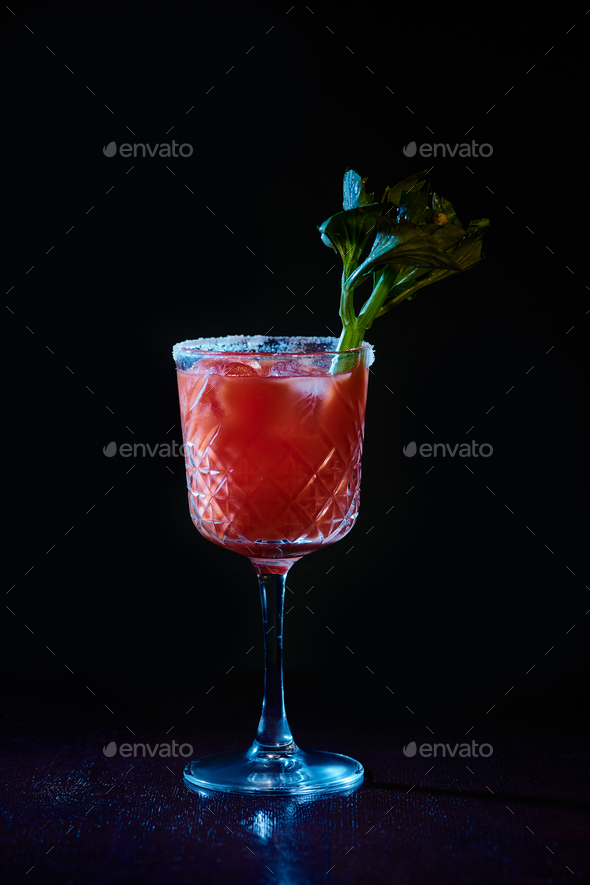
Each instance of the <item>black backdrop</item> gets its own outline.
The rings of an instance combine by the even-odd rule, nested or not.
[[[149,724],[161,732],[180,719],[196,730],[243,715],[246,730],[256,728],[261,692],[262,640],[256,580],[249,561],[202,540],[189,520],[182,458],[104,456],[108,443],[181,444],[172,344],[188,337],[242,333],[338,334],[339,265],[315,227],[341,208],[341,177],[347,165],[357,169],[375,192],[425,167],[435,188],[451,199],[462,221],[488,216],[484,264],[428,289],[375,323],[367,337],[377,350],[369,392],[360,517],[348,540],[304,558],[290,572],[285,641],[287,704],[295,737],[318,713],[395,735],[396,728],[438,728],[458,740],[468,724],[519,722],[573,729],[583,713],[587,674],[587,398],[586,155],[578,83],[584,82],[584,17],[538,17],[535,5],[516,23],[507,5],[482,18],[433,6],[425,12],[384,3],[346,14],[340,5],[149,3],[11,3],[3,18],[5,281],[7,543],[3,648],[8,693],[88,712],[114,737]],[[405,457],[408,442],[455,444],[473,440],[494,447],[489,458]],[[491,144],[492,156],[409,158],[401,150],[407,143],[471,143]],[[102,148],[111,142],[161,144],[192,145],[191,157],[106,157]]]

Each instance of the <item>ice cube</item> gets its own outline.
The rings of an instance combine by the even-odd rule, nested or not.
[[[255,376],[261,374],[262,367],[259,361],[254,359],[250,359],[237,362],[225,362],[217,361],[216,366],[214,370],[216,374],[227,376]]]
[[[295,361],[277,361],[271,365],[269,375],[276,377],[296,376],[300,373]]]
[[[270,375],[277,377],[290,377],[297,376],[299,377],[313,375],[325,374],[325,370],[317,364],[316,358],[308,357],[299,358],[292,360],[284,360],[275,362],[270,369]],[[329,358],[326,366],[330,366]]]
[[[317,370],[321,370],[323,374],[327,374],[329,372],[332,362],[332,355],[317,354],[313,357],[312,362],[313,367]]]
[[[198,375],[204,375],[212,373],[214,370],[214,360],[206,358],[197,358],[185,371],[191,374]]]

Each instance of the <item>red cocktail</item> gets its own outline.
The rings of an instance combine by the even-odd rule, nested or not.
[[[213,357],[204,353],[189,368],[177,372],[191,516],[200,532],[210,540],[256,560],[293,559],[340,539],[351,529],[358,515],[361,463],[368,371],[366,355],[361,350],[348,371],[330,375],[331,354],[300,354],[295,361],[277,353],[233,354]]]
[[[361,463],[369,365],[373,358],[371,345],[336,353],[337,339],[273,339],[257,336],[187,341],[174,346],[180,401],[190,514],[203,537],[248,557],[258,573],[262,604],[265,650],[265,687],[262,713],[255,741],[245,753],[223,753],[192,761],[185,767],[184,778],[193,789],[288,794],[335,792],[357,786],[363,780],[363,766],[351,757],[333,753],[300,750],[294,742],[285,714],[282,677],[282,626],[286,575],[291,565],[303,555],[340,539],[348,533],[358,517]]]

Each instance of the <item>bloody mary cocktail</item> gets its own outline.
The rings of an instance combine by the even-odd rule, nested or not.
[[[269,338],[265,336],[231,336],[223,338],[183,341],[172,348],[177,372],[190,513],[199,532],[211,541],[248,557],[258,575],[262,610],[265,663],[264,696],[256,737],[248,751],[216,754],[187,762],[184,772],[185,781],[192,789],[265,794],[309,794],[334,792],[359,786],[364,776],[363,766],[352,757],[325,751],[303,751],[295,744],[285,713],[282,673],[283,616],[286,579],[290,567],[303,555],[340,539],[355,525],[359,506],[361,462],[368,375],[374,352],[369,344],[336,352],[336,338]]]

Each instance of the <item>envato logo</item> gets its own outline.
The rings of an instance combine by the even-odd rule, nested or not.
[[[153,745],[140,743],[136,744],[124,743],[117,746],[116,742],[112,741],[103,748],[103,752],[106,757],[113,757],[118,753],[123,757],[146,757],[146,748],[149,756],[153,758],[156,754],[162,757],[187,757],[193,755],[193,749],[192,745],[185,743],[179,745],[173,739],[172,744],[166,743]],[[183,752],[183,748],[188,748],[187,752]]]
[[[482,157],[486,158],[491,156],[493,152],[493,147],[488,143],[479,144],[474,141],[470,143],[455,144],[452,148],[449,144],[433,144],[423,143],[418,147],[416,142],[412,141],[407,145],[403,147],[403,152],[406,157],[414,157],[417,153],[422,157],[435,157],[439,156],[444,157],[448,156],[453,157],[457,154],[461,157]]]
[[[418,453],[424,457],[435,457],[440,454],[444,457],[448,456],[453,457],[457,454],[461,457],[490,457],[493,453],[493,447],[486,443],[478,444],[473,439],[470,443],[457,444],[453,447],[448,444],[439,443],[433,444],[422,444],[419,448],[414,440],[402,448],[403,452],[406,457],[413,457]]]
[[[153,447],[148,444],[140,443],[125,443],[118,446],[115,441],[111,441],[107,446],[103,447],[103,454],[109,458],[118,454],[124,457],[136,457],[141,454],[142,457],[152,457],[159,456],[163,458],[172,457],[185,457],[185,453],[184,444],[178,445],[175,439],[171,444],[167,443],[163,443],[155,444]]]
[[[118,149],[115,141],[112,141],[102,149],[106,157],[111,157],[115,156],[117,152],[124,157],[137,157],[139,151],[141,156],[145,157],[147,155],[153,157],[157,155],[161,157],[190,157],[193,152],[193,148],[189,143],[184,143],[179,145],[174,141],[171,143],[157,144],[152,148],[149,144],[139,143],[132,144],[126,143],[121,144]]]
[[[403,752],[405,756],[412,757],[419,753],[422,757],[443,756],[476,757],[481,756],[486,758],[492,755],[494,749],[489,743],[479,744],[473,741],[469,743],[455,744],[452,748],[450,744],[434,743],[436,744],[425,743],[417,746],[417,742],[413,741],[403,747]],[[488,749],[484,753],[484,748]],[[436,751],[440,748],[440,752]],[[477,749],[479,746],[479,753]]]

